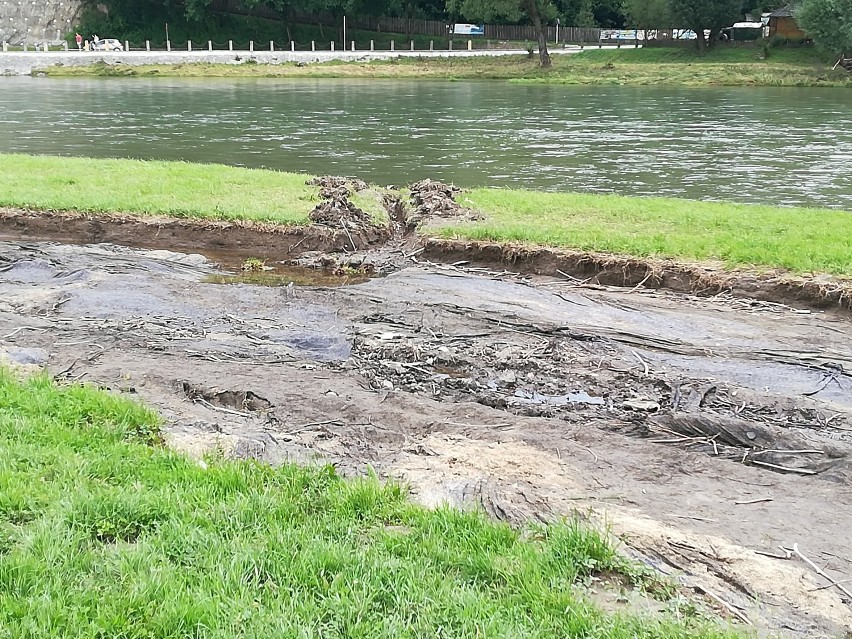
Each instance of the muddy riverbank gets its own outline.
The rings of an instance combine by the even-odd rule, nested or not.
[[[252,222],[205,220],[167,217],[32,210],[0,207],[0,237],[17,240],[49,240],[72,243],[113,243],[132,247],[194,252],[203,246],[207,252],[232,262],[241,256],[267,259],[272,263],[291,260],[306,266],[360,268],[365,260],[370,270],[392,271],[400,266],[424,260],[450,264],[459,263],[518,274],[555,277],[589,288],[611,286],[644,289],[662,289],[708,297],[720,294],[802,307],[847,313],[852,309],[852,280],[821,274],[796,276],[780,271],[757,272],[726,269],[722,263],[694,263],[498,243],[440,239],[429,236],[428,216],[419,234],[393,221],[388,227],[360,223],[345,230],[337,225],[285,226]]]
[[[678,579],[691,593],[707,593],[707,606],[735,620],[749,619],[765,636],[836,637],[852,626],[852,602],[785,548],[796,547],[838,581],[852,575],[847,539],[852,501],[852,328],[846,315],[723,295],[707,298],[631,285],[619,288],[571,278],[524,275],[501,260],[490,265],[426,263],[439,253],[409,236],[355,240],[357,252],[327,228],[323,240],[269,233],[267,261],[346,262],[355,271],[369,259],[377,276],[350,286],[311,286],[223,284],[219,244],[211,257],[161,249],[164,236],[215,246],[212,237],[242,239],[227,265],[238,269],[239,257],[259,253],[251,231],[173,221],[113,223],[76,216],[6,212],[2,219],[6,243],[0,244],[0,334],[5,358],[20,365],[45,366],[59,378],[87,381],[144,399],[164,416],[169,443],[196,456],[213,451],[270,462],[332,463],[345,475],[375,471],[407,482],[419,502],[475,505],[505,521],[550,520],[576,511],[611,526],[633,556]],[[107,244],[70,245],[39,241],[50,225],[68,241],[119,241],[115,229],[159,249],[136,249]],[[76,224],[101,233],[87,240]],[[349,252],[329,253],[340,241]]]

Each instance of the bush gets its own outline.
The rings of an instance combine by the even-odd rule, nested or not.
[[[784,47],[793,48],[798,48],[806,46],[811,46],[812,41],[806,38],[800,37],[791,37],[781,36],[776,34],[769,38],[768,45],[771,48],[780,48]]]

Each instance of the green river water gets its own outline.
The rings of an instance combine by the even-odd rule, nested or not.
[[[838,89],[615,87],[584,87],[496,82],[462,82],[359,80],[86,79],[0,78],[0,149],[17,152],[191,160],[322,174],[345,174],[381,184],[402,184],[427,176],[467,187],[481,185],[567,191],[606,192],[852,209],[852,91]]]

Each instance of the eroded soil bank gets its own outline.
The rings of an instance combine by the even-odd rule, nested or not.
[[[5,357],[18,365],[45,366],[57,377],[87,381],[140,397],[163,414],[170,444],[199,456],[210,450],[271,462],[329,462],[348,475],[368,469],[409,482],[418,501],[481,506],[494,517],[515,523],[579,513],[610,526],[635,557],[672,576],[723,616],[754,624],[764,636],[839,637],[852,625],[852,602],[801,559],[780,549],[796,547],[837,582],[852,577],[847,530],[852,526],[852,324],[842,315],[724,296],[705,298],[633,286],[619,289],[565,278],[522,277],[499,268],[423,263],[424,247],[403,234],[378,240],[377,251],[327,230],[326,243],[279,232],[277,252],[264,254],[243,231],[170,220],[169,233],[198,248],[214,236],[243,238],[242,253],[277,260],[365,264],[386,275],[344,287],[223,285],[219,245],[211,256],[101,244],[81,246],[29,240],[51,229],[16,225],[21,220],[52,220],[54,230],[80,242],[84,237],[64,224],[100,224],[100,240],[121,240],[158,244],[163,235],[159,221],[128,221],[128,226],[8,211],[2,223],[8,242],[0,244],[0,336]],[[329,255],[327,251],[353,241],[359,251]]]
[[[319,225],[288,227],[261,223],[110,214],[95,215],[65,211],[38,211],[0,207],[0,236],[10,239],[62,241],[72,243],[116,243],[124,246],[194,252],[203,246],[207,255],[230,263],[245,257],[257,257],[275,263],[291,260],[304,266],[359,268],[366,263],[366,270],[386,272],[421,261],[478,266],[487,270],[556,277],[589,288],[612,286],[645,289],[662,289],[708,297],[720,294],[810,308],[848,313],[852,308],[852,280],[825,275],[795,276],[782,272],[757,272],[725,269],[723,264],[682,262],[674,260],[646,259],[587,252],[430,237],[429,228],[441,214],[423,206],[424,211],[395,212],[389,203],[390,225],[354,224],[347,228]],[[471,213],[461,209],[460,217]]]

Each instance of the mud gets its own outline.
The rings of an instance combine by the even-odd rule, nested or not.
[[[323,178],[323,203],[312,215],[325,226],[290,230],[260,225],[0,210],[3,233],[17,241],[0,250],[0,327],[4,342],[0,360],[28,371],[45,365],[62,379],[85,379],[145,399],[165,415],[169,443],[198,456],[212,450],[273,462],[333,462],[342,473],[359,474],[368,466],[409,483],[420,502],[480,506],[493,517],[520,524],[531,519],[547,521],[581,511],[611,526],[637,558],[677,578],[714,608],[756,624],[761,631],[797,636],[829,636],[850,624],[850,606],[791,559],[766,558],[778,545],[807,544],[838,580],[851,566],[840,536],[850,521],[830,515],[832,506],[849,503],[852,468],[849,327],[845,318],[756,300],[763,295],[842,307],[845,293],[832,283],[755,280],[684,265],[419,239],[409,231],[435,215],[468,215],[453,199],[454,188],[429,181],[413,187],[411,217],[398,201],[386,201],[391,223],[379,230],[346,199],[360,184],[340,178]],[[44,236],[75,242],[113,242],[158,250],[137,250],[111,245],[20,244]],[[656,292],[651,287],[715,294],[712,299]],[[248,257],[266,259],[258,273],[240,270]],[[165,251],[198,246],[202,237],[206,256]],[[559,278],[522,277],[523,272]]]
[[[423,263],[423,249],[402,236],[371,250],[327,258],[333,261],[371,262],[386,276],[340,286],[264,286],[212,283],[211,278],[232,277],[245,256],[314,261],[338,244],[327,229],[298,239],[288,231],[263,234],[253,227],[233,227],[225,261],[217,242],[212,261],[203,255],[96,244],[80,246],[24,240],[47,229],[72,235],[103,229],[99,236],[155,243],[164,237],[198,246],[198,226],[186,222],[120,221],[114,227],[83,216],[39,216],[19,211],[5,218],[4,229],[20,234],[15,242],[0,243],[0,359],[30,369],[45,366],[60,379],[88,381],[145,400],[163,415],[169,444],[199,456],[213,450],[269,462],[333,463],[342,474],[363,474],[368,467],[408,483],[418,501],[482,507],[493,517],[515,524],[579,514],[610,528],[623,542],[623,551],[675,578],[707,608],[735,620],[746,618],[766,637],[839,637],[852,625],[852,603],[802,562],[778,549],[795,545],[837,581],[852,577],[848,532],[852,522],[852,340],[852,326],[846,316],[723,296],[710,299],[633,287],[618,289],[575,280],[519,276],[500,268]],[[203,237],[216,237],[222,229],[212,222]]]

